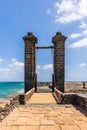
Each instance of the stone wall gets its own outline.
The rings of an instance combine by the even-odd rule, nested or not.
[[[64,104],[76,104],[76,101],[75,103],[77,96],[77,94],[75,93],[62,93],[62,99],[61,103]]]
[[[86,94],[82,94],[70,93],[63,93],[55,88],[54,89],[54,94],[56,98],[57,102],[57,103],[66,104],[72,104],[77,105],[81,107],[86,110],[87,110],[87,92]]]
[[[55,88],[54,87],[54,92],[57,98],[55,99],[57,99],[57,103],[66,104],[75,104],[76,94],[74,93],[63,93]]]
[[[19,104],[19,95],[10,95],[4,98],[1,98],[0,101],[0,121],[2,121],[10,112],[14,110],[14,108],[18,106]]]
[[[60,91],[56,88],[54,88],[54,95],[57,102],[57,103],[61,103],[62,99],[62,92]]]
[[[22,106],[23,105],[28,101],[26,100],[29,100],[35,91],[35,88],[32,88],[32,89],[28,91],[28,92],[24,94],[20,94],[19,97],[19,102]]]
[[[26,104],[27,100],[29,100],[34,93],[35,92],[35,88],[33,88],[25,94],[25,102]]]
[[[76,100],[76,104],[80,106],[84,109],[87,110],[87,95],[83,94],[78,94]]]

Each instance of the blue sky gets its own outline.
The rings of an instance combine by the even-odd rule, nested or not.
[[[42,0],[44,1],[38,0],[4,0],[0,0],[0,81],[23,81],[24,79],[24,43],[22,39],[22,37],[26,35],[29,31],[34,33],[34,35],[38,38],[38,42],[37,45],[39,46],[48,45],[52,45],[51,41],[53,36],[55,35],[57,31],[61,31],[67,38],[65,45],[66,50],[65,53],[65,81],[86,81],[87,79],[87,25],[87,1],[85,0]],[[51,50],[38,50],[37,53],[37,66],[38,80],[41,81],[51,81],[52,74],[53,72],[52,68],[53,58],[53,51]]]

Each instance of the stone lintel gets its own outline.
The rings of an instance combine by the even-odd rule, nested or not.
[[[31,42],[36,43],[38,42],[37,37],[36,38],[32,32],[28,32],[26,37],[25,35],[23,38],[23,40],[26,42],[27,41]]]
[[[60,42],[58,41],[63,41],[64,42],[65,41],[67,37],[64,36],[64,34],[63,36],[61,32],[57,32],[55,36],[53,37],[52,38],[52,43],[55,43],[53,44]]]

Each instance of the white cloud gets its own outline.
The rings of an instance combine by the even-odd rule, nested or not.
[[[83,20],[80,24],[79,28],[84,29],[86,29],[87,27],[87,23],[84,21]]]
[[[37,69],[41,69],[41,66],[39,65],[37,65]]]
[[[24,69],[24,63],[22,62],[17,61],[16,59],[12,59],[10,64],[7,66],[14,69],[12,70],[16,70],[20,72],[21,71]]]
[[[0,72],[2,73],[6,73],[10,72],[10,69],[8,68],[0,68]]]
[[[53,69],[53,64],[47,64],[43,65],[37,65],[37,77],[38,81],[51,81],[52,77]]]
[[[47,12],[47,14],[51,14],[51,9],[48,9]]]
[[[3,59],[0,59],[0,65],[2,63]]]
[[[53,64],[48,64],[44,65],[37,65],[37,71],[40,70],[53,70]]]
[[[86,63],[82,63],[78,66],[81,68],[86,66]]]
[[[56,15],[55,22],[64,23],[70,23],[74,21],[81,20],[87,17],[87,12],[86,14],[87,10],[87,1],[85,0],[61,0],[61,2],[56,2],[55,7],[56,11]]]
[[[46,64],[48,65],[44,65],[43,68],[45,70],[53,70],[53,64]]]
[[[71,44],[72,45],[69,45],[70,48],[74,48],[83,47],[87,47],[87,38],[84,38],[76,42]]]
[[[69,38],[73,38],[71,39],[77,38],[81,36],[81,33],[75,33],[71,34]]]
[[[82,33],[83,36],[86,36],[87,34],[87,30],[84,30]]]
[[[73,39],[85,36],[87,36],[87,30],[86,29],[84,30],[79,33],[74,33],[69,36],[70,39]]]
[[[57,8],[57,13],[59,14],[63,12],[67,12],[67,13],[71,11],[73,10],[71,9],[75,10],[74,6],[74,0],[73,1],[71,0],[66,0],[68,1],[64,0],[61,0],[61,4],[60,2],[56,2],[55,5],[56,10]]]
[[[24,79],[24,63],[19,61],[16,59],[12,59],[9,63],[8,65],[7,63],[7,67],[0,68],[0,81],[23,81]],[[4,65],[3,63],[2,65]]]

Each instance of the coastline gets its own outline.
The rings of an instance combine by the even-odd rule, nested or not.
[[[0,98],[3,98],[10,95],[14,94],[18,94],[22,92],[23,92],[24,88],[24,82],[0,82]]]
[[[11,81],[7,82],[0,82],[0,98],[3,98],[10,95],[15,94],[21,94],[22,93],[23,95],[24,91],[24,82],[18,82]],[[74,81],[65,81],[64,86],[65,84],[65,93],[73,93],[73,92],[78,94],[85,95],[87,96],[87,82],[85,82],[85,88],[83,85],[84,82],[82,81],[76,81],[78,82]],[[38,82],[37,84],[39,88],[39,86],[43,86],[43,87],[47,85],[48,86],[50,86],[51,85],[52,87],[52,83],[50,82]]]

